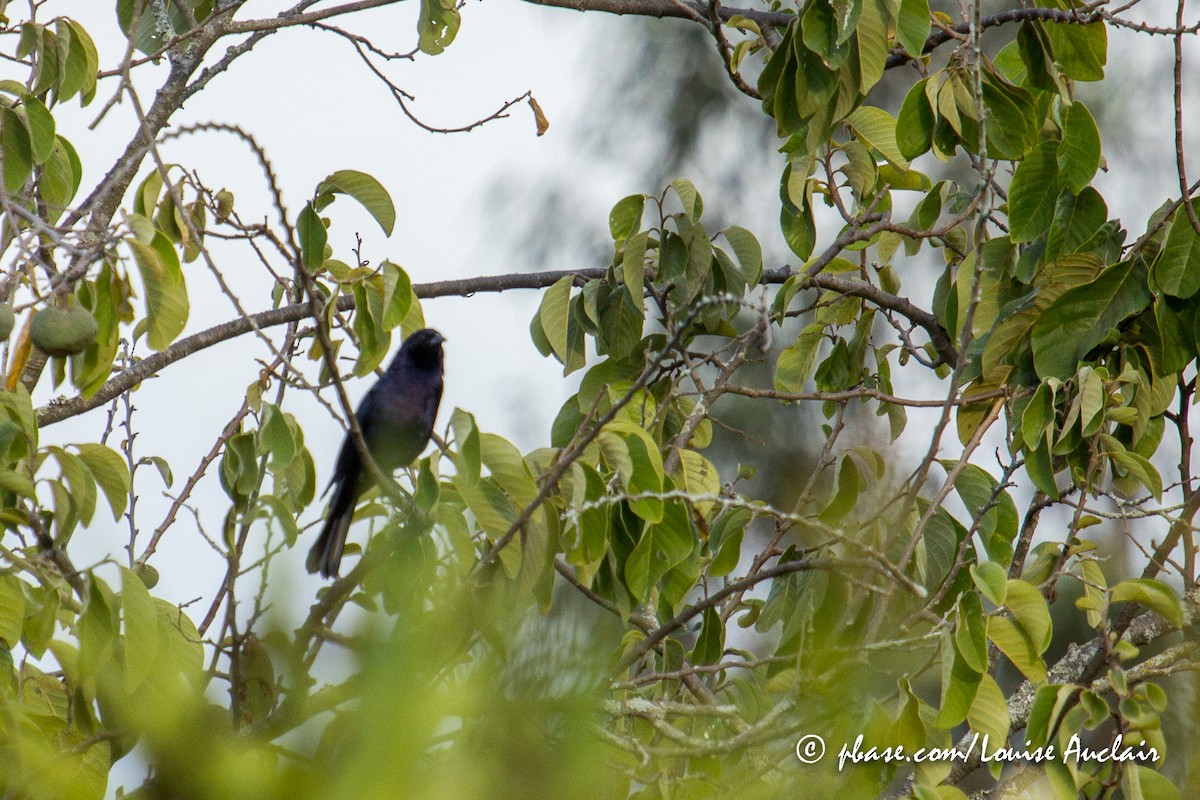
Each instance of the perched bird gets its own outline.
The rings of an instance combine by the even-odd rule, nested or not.
[[[390,475],[395,469],[410,464],[424,449],[431,436],[443,388],[443,336],[433,329],[421,329],[406,339],[383,376],[367,393],[357,408],[355,415],[367,448],[374,462],[383,473]],[[319,538],[311,550],[306,563],[307,571],[327,578],[336,577],[357,498],[373,484],[371,473],[362,461],[352,436],[348,434],[341,447],[327,492],[334,489],[329,510]]]

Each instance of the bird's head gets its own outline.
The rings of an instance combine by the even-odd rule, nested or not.
[[[405,360],[422,368],[429,369],[436,369],[441,367],[443,355],[442,347],[445,337],[436,330],[426,328],[416,331],[404,341],[396,358],[396,363]]]

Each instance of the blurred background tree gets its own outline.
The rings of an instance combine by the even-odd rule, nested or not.
[[[9,330],[0,403],[0,708],[0,784],[10,797],[637,797],[786,796],[831,790],[850,797],[1177,797],[1195,782],[1195,489],[1189,418],[1200,338],[1200,225],[1187,173],[1185,50],[1198,30],[1183,11],[1085,5],[931,7],[926,0],[837,0],[738,8],[689,0],[571,3],[597,17],[583,71],[602,73],[563,140],[576,169],[508,170],[482,195],[491,215],[488,260],[534,268],[415,283],[383,238],[433,209],[457,176],[440,145],[405,145],[375,113],[349,126],[336,110],[368,83],[421,131],[488,139],[500,119],[521,113],[539,137],[551,123],[532,91],[464,123],[432,122],[413,88],[476,32],[504,41],[480,9],[440,1],[261,6],[210,0],[121,0],[113,10],[2,3],[5,73],[0,81],[0,239]],[[360,503],[343,576],[323,587],[298,576],[330,459],[329,417],[343,422],[396,339],[424,325],[456,326],[436,449]],[[1153,130],[1144,149],[1106,146],[1123,137],[1097,88],[1147,79],[1135,64],[1110,67],[1109,34],[1158,43],[1173,71],[1143,89],[1175,108],[1175,130]],[[1103,175],[1157,147],[1172,153],[1174,196],[1153,201],[1110,191]],[[308,42],[307,72],[231,105],[218,78],[266,74],[286,37]],[[521,349],[558,362],[563,377],[513,382],[513,341],[475,321],[488,301],[521,318]],[[509,440],[478,423],[502,393],[562,403]],[[403,190],[356,167],[379,152],[434,172]],[[281,101],[288,136],[265,144],[242,121]],[[860,753],[939,748],[938,759],[838,758],[861,737]],[[428,300],[463,296],[467,320],[426,315]],[[323,63],[328,42],[357,59],[352,79]],[[1051,758],[986,759],[1007,742],[1018,750],[1055,747]],[[1119,733],[1125,757],[1069,758],[1071,747],[1108,748]],[[154,434],[197,443],[190,458],[169,457]],[[479,378],[496,360],[510,367],[503,388]],[[249,166],[223,184],[208,179],[236,158]],[[414,31],[405,52],[379,31]],[[232,414],[212,402],[226,389],[238,396]],[[532,308],[507,290],[542,290]],[[439,261],[458,243],[435,241]]]

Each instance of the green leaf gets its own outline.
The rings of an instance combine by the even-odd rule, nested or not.
[[[812,377],[825,328],[822,324],[814,323],[805,327],[790,346],[780,353],[775,367],[774,386],[778,392],[801,392],[806,382]]]
[[[1090,186],[1082,189],[1077,196],[1067,192],[1061,193],[1056,204],[1053,221],[1048,234],[1044,258],[1048,260],[1077,252],[1081,247],[1088,243],[1106,222],[1108,211],[1107,206],[1100,194]]]
[[[1000,75],[985,70],[982,82],[982,93],[984,106],[989,116],[987,128],[988,156],[1018,161],[1036,143],[1041,126],[1042,115],[1028,91],[1010,83]]]
[[[967,721],[973,731],[989,735],[989,741],[997,744],[1004,742],[1007,738],[1011,721],[1005,697],[992,675],[984,673],[982,677],[971,708],[967,716]]]
[[[1045,23],[1044,29],[1050,42],[1055,62],[1060,66],[1067,77],[1081,81],[1098,81],[1103,78],[1106,61],[1107,41],[1107,27],[1102,21],[1085,25],[1069,23]]]
[[[736,256],[747,286],[756,286],[761,280],[763,269],[763,255],[762,248],[755,235],[743,227],[732,226],[721,231],[732,247]]]
[[[23,627],[26,601],[21,582],[15,575],[0,575],[0,641],[10,650],[18,645]]]
[[[1120,441],[1108,434],[1101,434],[1101,441],[1104,448],[1104,454],[1108,456],[1114,464],[1127,474],[1132,475],[1141,485],[1145,487],[1156,500],[1161,501],[1163,489],[1162,478],[1157,470],[1150,461],[1140,454],[1126,449]]]
[[[574,276],[564,276],[548,289],[543,296],[537,317],[542,332],[554,355],[565,365],[569,359],[568,344],[568,329],[570,310],[570,294]]]
[[[860,68],[860,94],[865,94],[882,76],[889,53],[888,38],[889,14],[883,0],[861,0],[861,14],[856,30]]]
[[[315,192],[318,197],[327,193],[338,193],[347,195],[358,201],[373,217],[387,235],[391,235],[395,224],[396,212],[390,195],[380,182],[370,175],[355,170],[341,170],[330,175],[319,184]]]
[[[969,666],[948,641],[948,635],[942,649],[942,680],[940,708],[934,723],[937,728],[950,729],[964,721],[969,712],[981,681],[982,673]]]
[[[896,137],[897,122],[891,115],[881,109],[871,106],[861,106],[846,117],[846,122],[855,132],[860,140],[884,156],[892,165],[901,170],[907,170],[911,164],[898,146]]]
[[[691,496],[696,497],[706,495],[711,496],[719,495],[721,488],[720,474],[715,466],[701,454],[693,450],[684,449],[680,453],[679,471],[675,476],[676,484]],[[707,515],[714,506],[714,501],[697,499],[692,502],[701,514]]]
[[[862,0],[831,0],[831,5],[834,11],[835,22],[838,29],[838,36],[837,40],[839,44],[849,39],[856,29],[861,15]]]
[[[975,672],[982,673],[987,672],[987,626],[979,596],[973,592],[964,592],[960,597],[955,614],[954,640],[956,647],[964,662]]]
[[[31,498],[35,498],[36,492],[32,479],[11,469],[0,468],[0,488],[20,496]]]
[[[1178,788],[1172,783],[1170,778],[1155,770],[1152,765],[1146,765],[1131,763],[1123,772],[1121,783],[1124,797],[1140,800],[1181,800],[1182,795]],[[1160,750],[1160,759],[1162,755]]]
[[[929,191],[932,187],[932,183],[929,177],[925,174],[912,169],[902,172],[887,163],[878,166],[878,173],[881,180],[889,185],[892,190],[905,191]],[[897,233],[885,232],[880,237],[887,236],[894,237],[897,245],[902,241]]]
[[[152,598],[157,610],[163,645],[162,653],[166,661],[176,673],[182,674],[195,685],[199,684],[203,669],[204,651],[201,638],[195,625],[182,609],[161,598]]]
[[[303,266],[310,274],[316,272],[324,264],[326,256],[325,252],[328,238],[328,233],[323,222],[310,200],[298,215],[296,222],[296,229],[300,242],[301,253]]]
[[[1053,464],[1053,459],[1048,441],[1043,440],[1036,448],[1029,448],[1026,453],[1026,461],[1025,468],[1030,478],[1038,489],[1050,497],[1057,499],[1059,495],[1055,478],[1056,473]]]
[[[849,54],[851,49],[844,40],[839,41],[839,33],[831,6],[824,2],[807,3],[799,24],[803,46],[820,57],[825,66],[833,70],[840,68]]]
[[[31,96],[26,96],[21,99],[25,112],[25,117],[29,127],[32,156],[35,163],[39,165],[43,164],[50,158],[56,143],[55,122],[53,117],[46,107],[38,98]]]
[[[65,101],[79,93],[90,80],[94,84],[96,77],[88,61],[88,54],[82,42],[76,40],[75,31],[83,29],[70,26],[66,19],[60,18],[54,23],[60,49],[60,60],[57,93],[59,99]]]
[[[409,311],[414,299],[410,278],[404,270],[386,259],[381,265],[383,284],[382,305],[383,309],[382,328],[389,331],[402,324]]]
[[[382,291],[376,281],[365,282],[361,281],[352,284],[352,292],[355,298],[355,305],[352,327],[358,339],[359,349],[359,356],[355,363],[353,371],[356,376],[362,377],[374,371],[382,362],[390,348],[391,334],[382,327],[383,309]]]
[[[1013,614],[1019,624],[1028,634],[1039,655],[1049,646],[1052,634],[1052,623],[1046,599],[1034,586],[1024,580],[1010,579],[1007,583],[1007,589],[1004,604]]]
[[[625,197],[614,205],[609,216],[609,223],[611,235],[615,242],[619,243],[639,230],[644,210],[645,195],[637,194]]]
[[[34,162],[34,154],[29,131],[24,121],[18,113],[9,107],[0,107],[0,156],[2,161],[3,185],[8,194],[15,195],[21,190],[32,173]]]
[[[120,519],[125,510],[131,486],[129,471],[126,461],[117,452],[106,446],[98,443],[83,443],[74,446],[78,449],[80,457],[91,472],[100,488],[103,492],[112,510],[115,521]]]
[[[1006,597],[1008,582],[1007,574],[1001,566],[993,562],[983,562],[985,563],[971,565],[969,569],[973,582],[983,595],[996,606],[1000,606],[1004,604]]]
[[[698,192],[692,182],[685,179],[676,179],[671,182],[671,187],[678,197],[683,207],[684,215],[693,223],[698,221],[703,213],[703,202]]]
[[[768,58],[758,79],[757,86],[762,98],[764,112],[774,118],[779,119],[778,102],[794,103],[794,97],[779,91],[780,82],[792,59],[794,37],[797,25],[788,25],[784,33],[781,42]]]
[[[715,608],[709,607],[704,610],[701,631],[691,654],[692,663],[698,665],[707,665],[717,663],[723,654],[725,634],[724,625],[720,615]]]
[[[1143,310],[1152,299],[1146,285],[1145,268],[1137,261],[1127,261],[1107,269],[1091,282],[1066,290],[1034,323],[1031,336],[1035,367],[1039,376],[1066,380],[1075,374],[1079,361],[1110,334],[1119,323]]]
[[[836,491],[818,517],[827,525],[835,525],[845,517],[854,507],[861,492],[875,476],[868,471],[860,470],[857,460],[853,456],[853,450],[843,455],[837,477]]]
[[[538,492],[538,488],[529,465],[516,446],[502,437],[495,434],[481,432],[479,436],[481,460],[501,488],[520,506],[526,506],[533,503]]]
[[[40,34],[37,38],[34,77],[33,85],[29,93],[35,95],[42,95],[53,90],[60,79],[61,73],[59,43],[57,35],[48,28],[30,23],[25,25],[26,29],[37,27]],[[65,46],[70,42],[64,42]]]
[[[95,44],[83,26],[73,20],[64,20],[72,33],[72,56],[75,56],[75,47],[82,53],[82,63],[83,80],[80,87],[81,99],[81,106],[90,103],[95,94],[99,68],[99,57]]]
[[[816,231],[811,202],[805,202],[803,209],[798,208],[789,198],[787,185],[792,168],[790,164],[784,171],[781,189],[782,200],[780,222],[783,235],[789,247],[796,256],[805,261],[810,257],[816,242]]]
[[[66,140],[60,136],[56,136],[53,150],[50,157],[43,166],[41,176],[37,186],[38,192],[46,207],[48,221],[55,222],[67,208],[78,189],[82,178],[82,167],[77,155]]]
[[[917,57],[922,55],[925,43],[930,33],[932,24],[929,4],[928,0],[901,0],[899,11],[896,21],[896,39],[910,56]]]
[[[1062,139],[1057,156],[1060,175],[1064,186],[1075,194],[1079,194],[1089,183],[1099,167],[1101,159],[1101,141],[1097,126],[1090,112],[1082,102],[1075,101],[1063,112]]]
[[[421,51],[430,55],[440,54],[452,43],[458,31],[461,21],[455,0],[421,0],[418,28],[419,39],[418,44]]]
[[[270,467],[274,470],[279,470],[290,464],[297,454],[297,444],[288,425],[283,412],[274,404],[264,402],[259,433],[259,443],[263,453],[270,455]]]
[[[645,232],[639,232],[631,235],[626,239],[622,254],[621,269],[621,276],[629,292],[629,297],[636,300],[638,307],[644,309],[645,258],[649,240],[649,234]]]
[[[930,150],[936,119],[925,89],[929,79],[922,79],[915,84],[906,95],[897,119],[895,135],[898,150],[907,159],[913,159]]]
[[[185,327],[189,314],[189,301],[185,282],[177,254],[170,242],[161,232],[156,232],[149,246],[133,238],[126,239],[138,268],[144,285],[147,320],[147,341],[152,349],[158,351],[166,349]]]
[[[1177,628],[1182,627],[1183,621],[1182,607],[1177,596],[1170,588],[1160,581],[1152,579],[1130,579],[1117,584],[1112,589],[1111,598],[1112,602],[1135,602],[1145,606],[1157,613]]]
[[[1045,92],[1059,92],[1058,77],[1059,73],[1048,50],[1049,45],[1040,22],[1034,21],[1027,21],[1020,26],[1015,42],[1010,43],[996,60],[997,65],[1006,60],[1013,66],[1004,68],[1006,73],[1013,80]],[[1015,59],[1011,50],[1016,47]],[[1019,59],[1019,65],[1012,63]]]
[[[1047,674],[1045,664],[1036,645],[1027,631],[1012,620],[1005,617],[990,617],[988,625],[988,636],[1012,663],[1034,684],[1040,683],[1046,680]]]
[[[614,434],[624,443],[624,451],[628,458],[628,467],[622,464],[622,477],[626,484],[626,490],[632,495],[644,494],[657,495],[662,493],[664,476],[661,455],[653,438],[641,427],[630,422],[616,420],[606,425],[602,436],[611,441],[608,437]],[[663,501],[656,496],[630,500],[630,508],[641,518],[653,523],[663,520]]]
[[[154,603],[142,580],[127,568],[121,566],[121,603],[124,625],[124,675],[126,692],[133,693],[154,674],[160,644],[158,618]]]
[[[1166,295],[1185,299],[1194,296],[1200,289],[1200,239],[1185,208],[1180,207],[1176,212],[1169,229],[1161,255],[1154,266],[1154,280]],[[1200,200],[1192,200],[1192,206],[1200,219]]]
[[[713,558],[707,574],[713,578],[722,577],[731,573],[738,565],[741,555],[741,546],[744,536],[744,527],[722,537],[719,548]]]
[[[1044,440],[1047,429],[1054,423],[1054,404],[1056,393],[1054,388],[1049,382],[1041,382],[1023,412],[1021,423],[1021,435],[1026,447],[1032,449],[1036,447]]]
[[[1059,190],[1057,155],[1058,141],[1045,141],[1032,151],[1017,167],[1009,187],[1009,204],[1010,238],[1015,244],[1032,241],[1046,231],[1052,223]]]

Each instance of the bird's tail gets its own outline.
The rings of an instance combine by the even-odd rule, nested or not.
[[[309,553],[305,567],[309,573],[319,572],[325,578],[333,578],[337,576],[349,528],[354,512],[356,495],[352,481],[342,481],[336,486],[327,516],[320,535]]]

